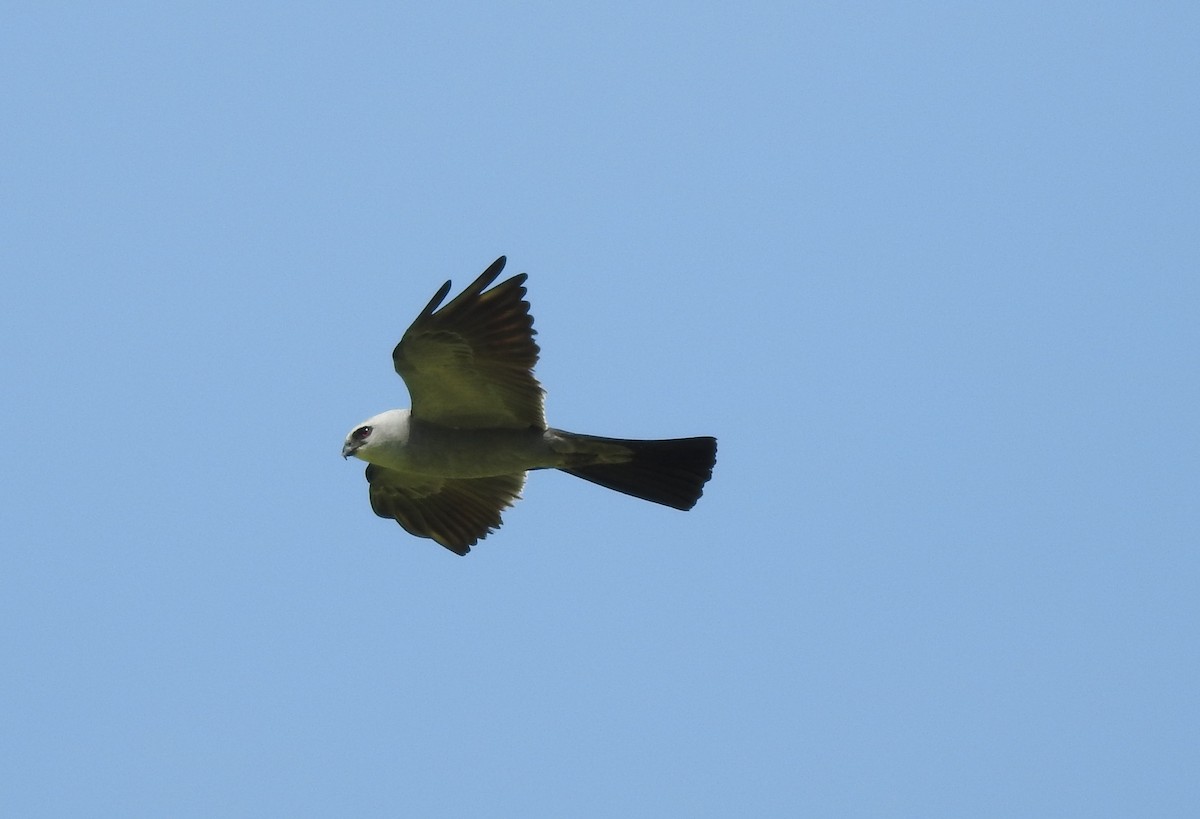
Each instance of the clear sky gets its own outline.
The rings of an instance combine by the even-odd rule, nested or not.
[[[897,816],[930,817],[1193,816],[1200,799],[1200,114],[1200,6],[1190,3],[212,3],[30,3],[8,8],[0,34],[0,289],[5,456],[0,474],[0,812],[13,816]],[[698,507],[687,514],[637,501],[556,472],[534,474],[500,530],[462,559],[371,514],[361,464],[338,457],[344,434],[360,419],[409,402],[389,352],[417,312],[447,277],[460,289],[501,253],[528,278],[552,425],[620,437],[719,436],[717,471]]]

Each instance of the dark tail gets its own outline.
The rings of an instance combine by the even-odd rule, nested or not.
[[[704,437],[658,440],[633,440],[578,436],[604,443],[619,445],[633,451],[632,460],[620,463],[603,463],[560,469],[567,473],[610,489],[642,499],[682,510],[691,509],[702,495],[704,485],[710,479],[715,462],[717,443],[715,438]]]

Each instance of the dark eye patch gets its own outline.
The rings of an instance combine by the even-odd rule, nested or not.
[[[358,428],[351,434],[355,441],[361,441],[367,438],[372,431],[372,426],[364,426]]]

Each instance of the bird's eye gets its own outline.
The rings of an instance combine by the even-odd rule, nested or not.
[[[372,430],[372,426],[365,426],[357,428],[352,434],[352,437],[357,441],[365,440],[370,434]]]

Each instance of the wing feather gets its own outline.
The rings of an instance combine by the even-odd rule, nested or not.
[[[446,282],[413,323],[393,351],[394,368],[405,381],[411,395],[414,418],[457,428],[544,428],[543,391],[532,372],[539,354],[524,285],[526,274],[516,275],[487,290],[504,268],[505,257],[500,257],[458,296],[438,310],[452,283]]]
[[[440,479],[418,478],[372,464],[366,469],[371,507],[379,517],[394,519],[411,535],[430,538],[459,555],[466,555],[474,544],[502,525],[501,513],[518,499],[525,480],[525,473],[468,479]]]

